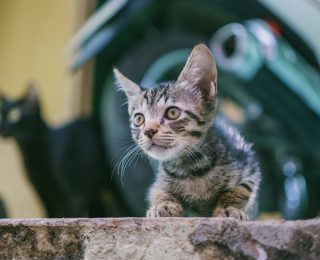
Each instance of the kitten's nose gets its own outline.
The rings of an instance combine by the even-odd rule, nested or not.
[[[147,137],[151,139],[158,131],[157,129],[151,129],[153,128],[146,130],[144,133]]]

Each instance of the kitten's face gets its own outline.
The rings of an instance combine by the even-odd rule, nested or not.
[[[198,143],[205,135],[213,120],[215,107],[216,85],[216,69],[214,61],[210,52],[205,45],[198,45],[193,50],[184,69],[175,83],[163,83],[151,89],[143,90],[137,85],[122,75],[119,71],[115,70],[115,74],[120,86],[125,92],[128,98],[128,104],[130,119],[130,124],[133,138],[143,151],[151,157],[161,161],[165,161],[174,159],[195,150]]]
[[[170,83],[166,84],[161,84],[155,88],[143,91],[140,96],[136,97],[132,104],[132,108],[130,112],[130,124],[133,138],[148,155],[158,160],[169,160],[181,155],[182,151],[190,150],[197,144],[211,124],[211,120],[209,120],[203,115],[207,114],[202,105],[201,96],[191,91],[181,89],[173,84]]]
[[[4,137],[11,137],[22,138],[29,134],[29,129],[32,130],[32,126],[35,120],[35,118],[38,112],[38,101],[35,95],[34,89],[29,89],[25,96],[17,100],[10,100],[1,95],[0,100],[0,135]]]

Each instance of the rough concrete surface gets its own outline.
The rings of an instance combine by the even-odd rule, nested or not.
[[[120,218],[118,219],[38,219],[20,220],[16,219],[0,220],[0,259],[91,259],[95,260],[106,259],[223,259],[320,259],[320,219],[316,219],[304,221],[275,221],[261,222],[257,221],[241,222],[231,219],[205,218],[163,218],[157,219],[135,218]]]

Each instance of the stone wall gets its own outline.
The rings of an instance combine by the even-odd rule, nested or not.
[[[301,221],[238,222],[232,219],[184,218],[165,218],[157,219],[135,218],[123,218],[121,219],[41,219],[19,220],[14,219],[0,220],[0,259],[92,259],[96,260],[105,259],[211,259],[320,259],[320,219]]]

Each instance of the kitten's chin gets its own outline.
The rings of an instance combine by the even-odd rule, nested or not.
[[[174,159],[176,156],[177,158],[177,147],[175,146],[171,147],[167,147],[155,144],[153,144],[147,149],[149,150],[145,150],[146,154],[152,158],[159,161],[166,161]]]

